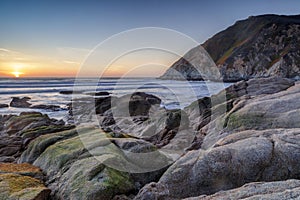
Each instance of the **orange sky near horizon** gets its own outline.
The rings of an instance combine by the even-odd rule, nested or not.
[[[157,77],[163,74],[167,68],[179,57],[167,53],[150,51],[136,52],[117,59],[109,67],[101,68],[101,59],[94,61],[93,65],[87,66],[83,65],[85,58],[89,51],[88,50],[84,50],[72,48],[67,48],[59,49],[59,53],[53,58],[42,56],[34,56],[0,47],[0,77],[12,78],[25,77],[76,77],[80,71],[80,77],[125,77],[123,76],[132,77]]]

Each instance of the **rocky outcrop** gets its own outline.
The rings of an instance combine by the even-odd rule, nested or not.
[[[210,122],[200,128],[199,135],[202,135],[202,140],[198,145],[198,150],[188,152],[171,166],[164,174],[157,183],[152,183],[145,186],[134,199],[179,199],[212,194],[222,190],[227,190],[240,187],[247,183],[261,181],[266,181],[270,182],[291,179],[299,179],[300,170],[299,132],[299,110],[300,84],[294,85],[287,80],[277,79],[277,81],[284,83],[282,86],[272,86],[272,79],[262,79],[262,80],[243,82],[234,85],[227,89],[231,93],[227,98],[232,106],[225,106],[228,112],[220,113],[215,117],[211,117]],[[211,107],[212,112],[221,105],[218,104],[208,106],[204,106],[210,104],[201,104],[204,107]]]
[[[0,145],[0,162],[14,162],[19,157],[22,152],[26,148],[30,141],[41,135],[70,129],[75,127],[71,125],[65,125],[65,122],[61,120],[51,119],[46,115],[40,113],[34,112],[22,112],[19,116],[15,115],[0,116],[0,138],[1,136]]]
[[[38,168],[31,165],[25,163],[23,164],[0,164],[0,199],[11,200],[17,200],[21,199],[32,200],[47,200],[51,191],[45,187],[42,181],[43,180],[43,176],[42,172]]]
[[[285,90],[294,85],[294,81],[287,79],[272,77],[273,78],[268,78],[252,79],[248,81],[241,81],[237,83],[230,86],[224,90],[217,94],[212,96],[211,98],[205,97],[194,102],[190,105],[183,109],[188,115],[189,120],[192,125],[193,130],[198,131],[198,133],[193,143],[189,149],[196,149],[200,148],[204,137],[207,133],[202,128],[207,125],[216,118],[219,118],[221,121],[225,119],[224,114],[231,111],[235,105],[236,102],[244,102],[248,99],[260,95],[264,95],[277,93]],[[219,130],[223,130],[223,126],[221,123],[217,126],[220,126]],[[207,127],[213,127],[214,123]],[[239,105],[241,106],[244,104],[240,103]]]
[[[29,162],[39,167],[46,173],[48,186],[53,191],[52,195],[56,199],[111,199],[118,194],[129,194],[136,191],[145,184],[158,179],[165,170],[165,165],[168,164],[168,160],[165,156],[160,154],[153,145],[142,140],[128,137],[130,136],[114,137],[105,133],[98,129],[92,128],[84,127],[79,129],[44,135],[34,140],[29,146],[27,150],[23,153],[19,162]],[[146,158],[151,160],[139,159],[138,153],[150,153]],[[158,165],[157,170],[150,172],[146,169],[153,169],[154,165]]]
[[[300,32],[300,15],[292,16],[264,15],[261,16],[249,17],[248,19],[239,21],[230,27],[214,36],[201,45],[191,50],[187,54],[172,65],[161,78],[168,79],[178,79],[178,76],[185,80],[197,80],[202,78],[206,80],[216,78],[211,76],[216,67],[220,70],[221,80],[226,81],[234,81],[245,80],[257,77],[266,77],[273,76],[300,79],[300,54],[299,50]],[[206,50],[216,64],[209,70],[202,70],[208,66],[203,65],[201,61],[197,61],[198,54],[203,52],[203,48]]]

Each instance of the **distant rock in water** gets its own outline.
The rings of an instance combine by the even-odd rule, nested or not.
[[[25,108],[29,108],[31,105],[31,103],[27,102],[32,98],[28,97],[24,97],[22,98],[16,97],[12,97],[12,100],[10,104],[11,107]]]
[[[104,91],[105,92],[101,91],[103,92],[98,92],[86,93],[87,95],[96,96],[109,96],[111,93]]]
[[[42,109],[46,110],[57,111],[61,110],[61,107],[56,105],[44,105],[40,104],[42,105],[35,105],[30,107],[30,108],[35,109]]]
[[[220,32],[208,40],[203,44],[191,50],[182,58],[173,64],[161,77],[163,79],[177,79],[181,75],[181,79],[192,80],[197,80],[203,77],[211,80],[211,70],[202,70],[208,66],[195,63],[194,61],[198,56],[199,52],[204,48],[216,64],[221,74],[223,81],[234,81],[245,80],[257,77],[267,77],[274,76],[298,79],[300,78],[300,15],[289,16],[277,15],[262,15],[260,16],[252,16],[245,20],[239,21],[225,30]],[[194,59],[186,59],[186,57]],[[201,73],[199,73],[199,68]]]
[[[0,108],[5,108],[10,107],[6,104],[0,104]]]
[[[41,104],[37,105],[33,105],[27,101],[31,100],[31,98],[29,97],[25,97],[21,98],[17,97],[12,97],[12,100],[10,104],[11,107],[23,108],[38,109],[49,110],[54,111],[58,111],[62,109],[60,106],[54,105],[45,105]],[[5,104],[0,104],[0,108],[4,108],[9,106]]]
[[[78,94],[82,94],[82,92],[81,91],[77,91],[69,90],[71,91],[66,90],[68,91],[61,91],[58,93],[66,95]]]

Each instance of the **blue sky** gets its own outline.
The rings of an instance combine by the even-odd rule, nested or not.
[[[57,58],[57,49],[66,47],[70,48],[87,49],[91,49],[100,42],[112,35],[125,30],[140,27],[161,27],[173,29],[188,35],[201,43],[216,33],[231,25],[237,20],[246,18],[251,15],[268,14],[300,14],[300,0],[260,0],[244,1],[230,0],[224,1],[208,0],[210,1],[181,0],[165,1],[153,0],[141,1],[143,0],[97,1],[90,0],[84,1],[57,1],[53,0],[35,1],[30,0],[26,1],[0,0],[0,29],[1,33],[0,42],[0,48],[33,56]],[[0,71],[3,71],[4,65],[0,64]]]

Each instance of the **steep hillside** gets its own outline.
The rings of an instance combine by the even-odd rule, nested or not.
[[[221,74],[224,81],[235,81],[257,77],[264,77],[275,76],[291,78],[299,78],[300,74],[300,15],[289,16],[269,15],[263,15],[259,16],[252,16],[245,20],[238,21],[233,25],[209,39],[203,44],[191,50],[183,57],[195,57],[195,52],[199,51],[203,48],[208,52],[212,59],[216,64]],[[161,78],[166,79],[178,79],[178,75],[174,78],[174,70],[180,72],[182,78],[190,80],[198,80],[202,78],[215,79],[212,75],[204,74],[208,71],[201,68],[208,68],[205,65],[196,63],[188,59],[190,62],[183,58],[181,58],[171,66]],[[195,71],[200,71],[200,73]]]

